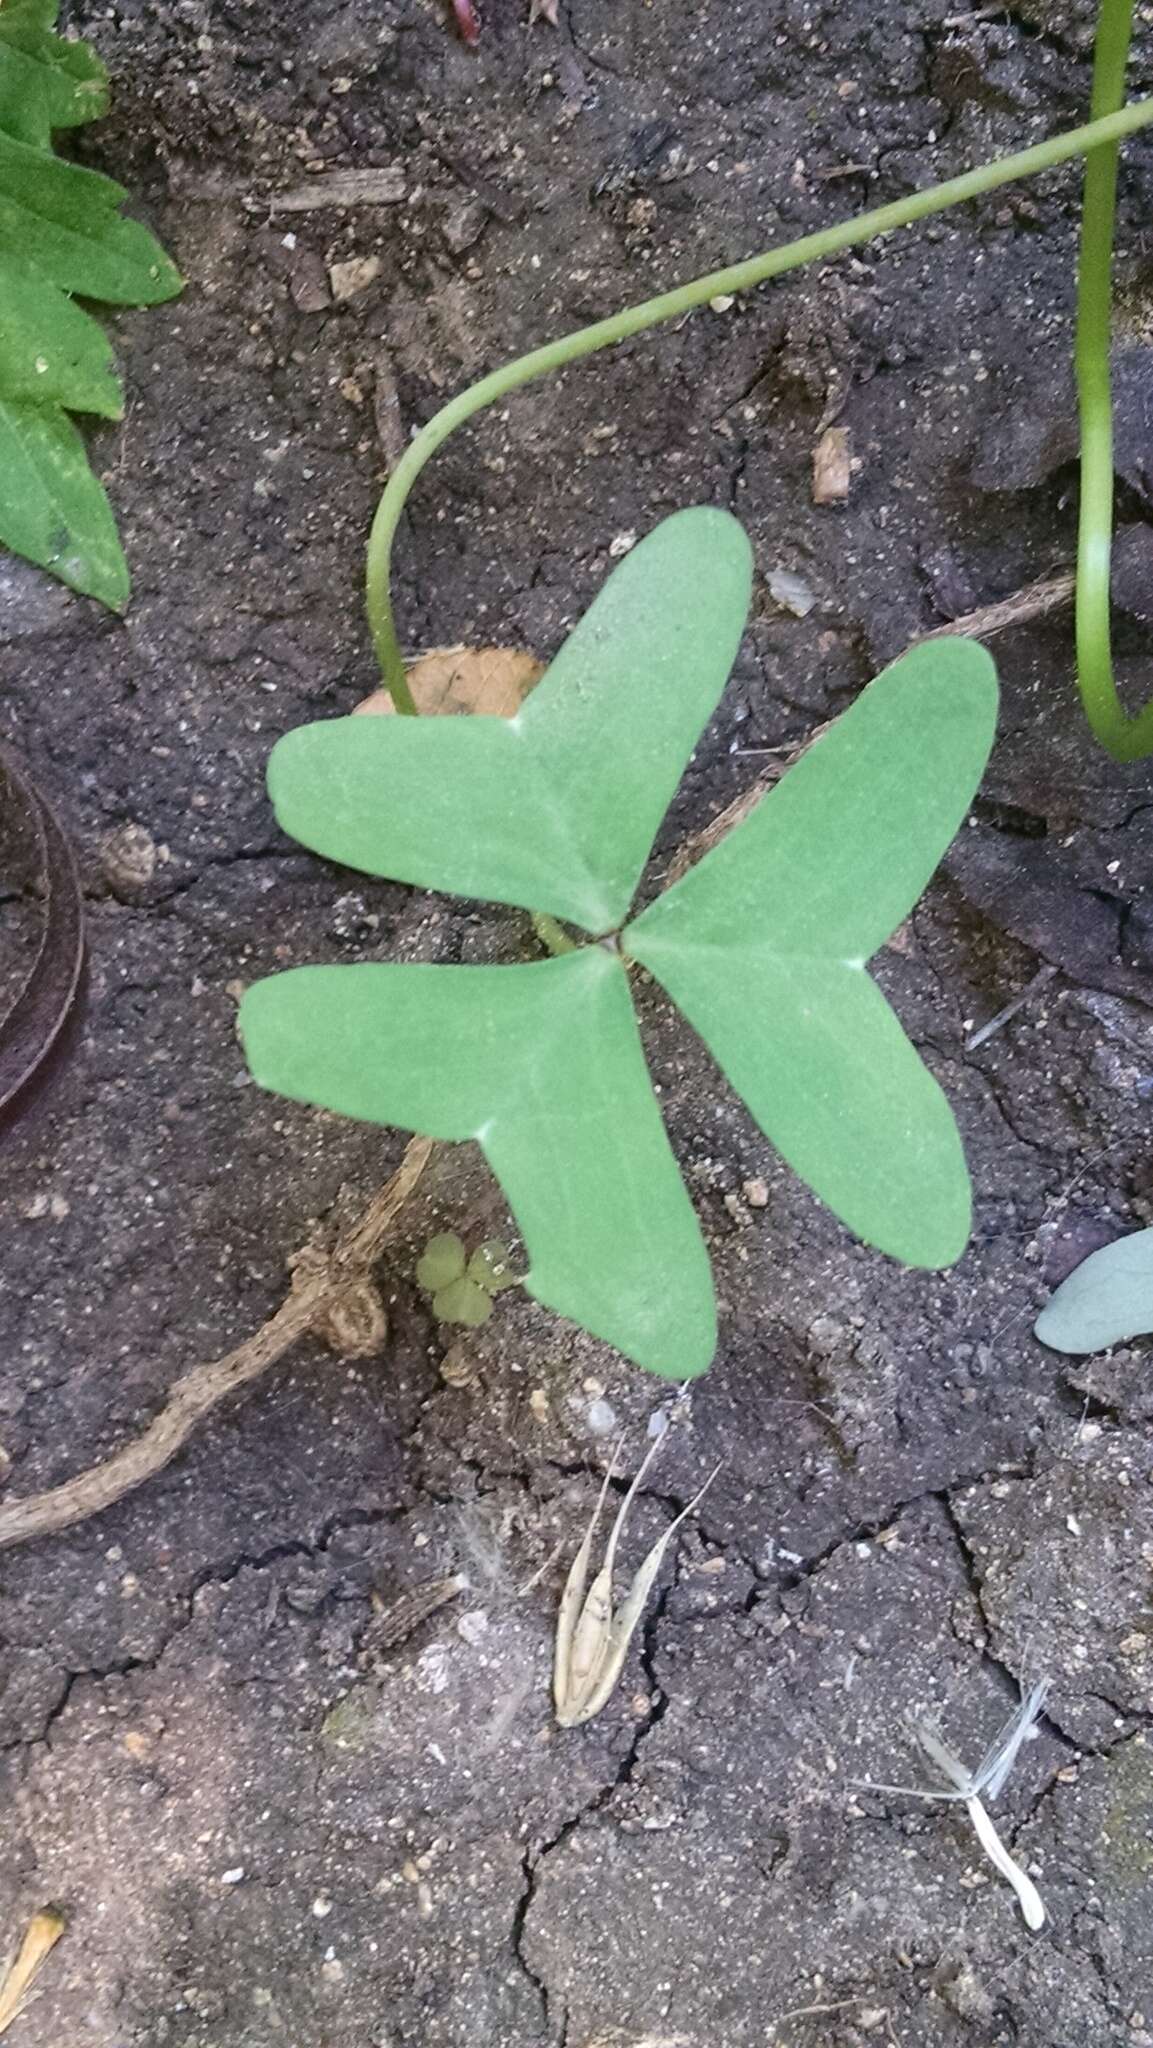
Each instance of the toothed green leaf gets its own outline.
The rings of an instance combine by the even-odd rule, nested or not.
[[[123,610],[129,596],[129,578],[111,507],[90,465],[84,441],[60,408],[19,405],[0,398],[0,542],[53,574],[76,591],[97,597],[112,609]]]
[[[67,40],[51,32],[56,13],[55,0],[4,0],[0,8],[0,130],[18,140],[46,148],[52,130],[78,126],[107,112],[107,71],[95,54],[83,42]]]
[[[119,214],[126,192],[109,178],[53,156],[51,133],[94,118],[106,110],[106,72],[91,49],[54,34],[55,0],[0,0],[0,456],[0,541],[77,589],[120,611],[128,597],[128,573],[104,492],[87,464],[82,443],[65,416],[70,411],[119,419],[123,401],[108,342],[97,322],[74,302],[73,293],[117,304],[152,304],[172,296],[181,288],[178,273],[147,228]]]

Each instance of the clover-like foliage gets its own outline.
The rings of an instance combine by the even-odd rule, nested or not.
[[[863,1239],[911,1265],[938,1267],[958,1257],[969,1233],[970,1195],[964,1156],[949,1107],[865,966],[910,910],[962,819],[992,745],[996,676],[982,648],[957,638],[918,647],[884,672],[726,839],[630,923],[626,920],[658,827],[693,747],[716,708],[738,646],[750,598],[751,552],[739,523],[720,510],[697,507],[668,517],[614,572],[516,718],[341,719],[297,728],[275,746],[268,777],[277,816],[288,833],[331,858],[395,880],[549,912],[585,930],[591,942],[557,958],[507,966],[368,964],[293,969],[254,984],[243,1001],[240,1029],[259,1084],[337,1112],[482,1146],[518,1221],[528,1255],[527,1291],[652,1370],[678,1380],[705,1370],[716,1346],[715,1307],[707,1252],[661,1120],[639,1037],[628,977],[633,962],[651,971],[697,1030],[769,1139],[810,1186]]]

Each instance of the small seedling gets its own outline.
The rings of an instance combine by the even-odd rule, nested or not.
[[[618,1681],[631,1640],[640,1621],[668,1543],[690,1513],[694,1511],[721,1467],[716,1467],[703,1486],[653,1545],[634,1577],[619,1611],[613,1610],[613,1577],[617,1551],[631,1506],[646,1473],[663,1440],[664,1431],[649,1450],[631,1484],[614,1521],[602,1565],[585,1595],[593,1542],[620,1450],[619,1444],[607,1471],[591,1521],[568,1574],[558,1615],[554,1665],[554,1698],[557,1723],[567,1728],[590,1721],[603,1709]]]
[[[935,1723],[923,1718],[910,1721],[911,1735],[941,1782],[930,1789],[866,1782],[869,1790],[932,1801],[963,1802],[983,1852],[1015,1891],[1026,1925],[1034,1932],[1045,1923],[1045,1909],[1035,1884],[1005,1848],[983,1803],[985,1796],[992,1801],[999,1795],[1023,1743],[1029,1737],[1042,1710],[1050,1683],[1044,1679],[1030,1688],[975,1771],[969,1771],[941,1737]]]
[[[423,1290],[431,1295],[433,1312],[440,1321],[476,1327],[489,1320],[494,1295],[519,1282],[510,1268],[510,1256],[507,1246],[499,1240],[484,1241],[470,1257],[462,1240],[454,1233],[441,1233],[431,1238],[416,1268],[416,1280]]]

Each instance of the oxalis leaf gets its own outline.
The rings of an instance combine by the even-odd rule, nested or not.
[[[1086,1354],[1110,1348],[1133,1337],[1153,1331],[1153,1228],[1129,1234],[1089,1255],[1057,1289],[1034,1325],[1036,1335],[1047,1347],[1065,1354]]]
[[[140,224],[120,217],[125,190],[99,173],[56,159],[51,148],[52,130],[77,125],[104,112],[107,98],[105,69],[89,49],[55,34],[56,0],[0,0],[0,541],[55,574],[72,587],[121,610],[128,599],[129,578],[109,504],[67,415],[72,410],[117,419],[123,406],[108,344],[97,323],[73,301],[73,293],[118,304],[152,304],[176,294],[180,278],[152,235]]]
[[[275,747],[268,776],[281,825],[328,856],[391,878],[550,912],[600,939],[554,960],[507,966],[364,965],[291,969],[252,986],[240,1015],[250,1067],[261,1086],[346,1114],[481,1145],[512,1206],[530,1258],[526,1290],[649,1368],[676,1379],[704,1371],[715,1347],[715,1311],[707,1252],[660,1119],[631,1004],[629,964],[640,961],[667,987],[782,1154],[857,1233],[910,1265],[944,1266],[962,1251],[969,1228],[969,1181],[951,1111],[864,966],[913,905],[965,813],[993,740],[997,689],[991,660],[975,643],[942,640],[914,650],[882,675],[732,834],[631,924],[624,923],[657,827],[691,751],[717,704],[744,625],[751,571],[748,541],[729,514],[703,507],[669,517],[618,567],[515,718],[339,720],[297,729]]]

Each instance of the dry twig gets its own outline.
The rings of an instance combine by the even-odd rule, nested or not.
[[[318,1258],[312,1245],[298,1264],[291,1291],[279,1310],[247,1340],[223,1358],[198,1364],[176,1382],[162,1410],[140,1435],[100,1464],[45,1492],[0,1506],[0,1550],[64,1529],[112,1505],[169,1464],[200,1421],[228,1395],[257,1379],[302,1337],[321,1328],[358,1291],[392,1233],[394,1223],[433,1154],[433,1141],[419,1136],[409,1141],[399,1168],[327,1255]]]
[[[1075,590],[1075,576],[1071,570],[1049,579],[1041,580],[1025,586],[1001,601],[981,607],[921,636],[925,640],[957,635],[985,639],[1072,604]]]

